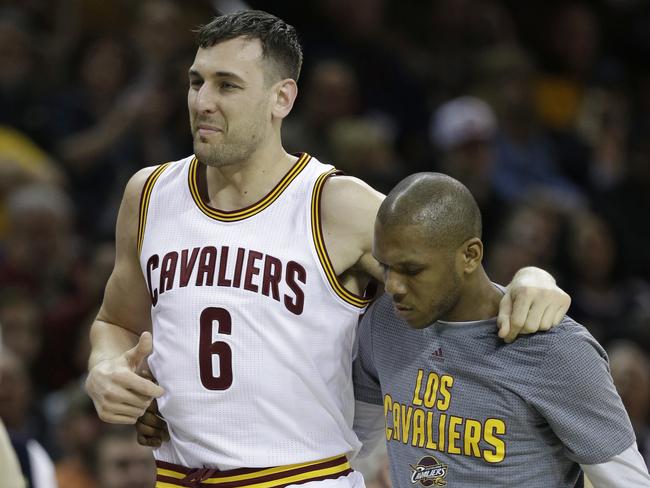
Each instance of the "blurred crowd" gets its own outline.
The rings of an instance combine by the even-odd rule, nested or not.
[[[613,376],[636,429],[640,450],[650,464],[650,252],[644,243],[650,231],[650,4],[642,0],[563,1],[469,0],[315,0],[299,2],[243,2],[235,0],[0,0],[0,323],[6,349],[0,355],[0,416],[16,444],[65,488],[133,488],[152,486],[152,466],[130,430],[108,428],[100,423],[82,387],[89,347],[87,335],[113,264],[115,216],[127,178],[139,168],[179,159],[193,152],[186,106],[187,72],[195,53],[193,30],[217,13],[248,7],[268,10],[296,26],[304,43],[305,57],[298,101],[282,130],[286,149],[292,152],[306,151],[385,192],[406,175],[419,171],[441,171],[469,186],[483,210],[487,270],[494,282],[507,283],[518,268],[531,264],[549,270],[573,299],[570,315],[584,324],[609,352]],[[377,484],[389,483],[381,472]]]

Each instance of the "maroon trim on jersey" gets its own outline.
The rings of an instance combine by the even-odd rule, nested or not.
[[[295,178],[302,172],[312,158],[306,153],[300,153],[295,163],[276,185],[263,197],[256,202],[243,208],[231,211],[225,211],[210,206],[207,202],[205,191],[206,186],[205,179],[205,172],[197,171],[201,164],[195,157],[190,163],[188,171],[188,184],[191,196],[197,206],[203,213],[212,218],[219,221],[228,222],[240,221],[257,214],[265,209],[273,203],[288,187]]]
[[[266,475],[256,476],[240,480],[217,483],[206,483],[207,480],[217,480],[234,476],[252,474],[265,471],[273,468],[244,468],[222,471],[210,468],[208,477],[199,481],[196,477],[208,469],[204,468],[192,469],[156,460],[156,467],[187,475],[184,479],[180,479],[157,474],[157,481],[174,484],[180,487],[200,487],[223,488],[237,488],[286,479],[297,475],[339,466],[345,469],[327,475],[308,477],[304,479],[289,481],[272,486],[275,488],[280,488],[296,484],[301,484],[313,481],[319,481],[327,479],[335,479],[350,474],[352,471],[345,456],[341,456],[330,460]]]
[[[335,271],[326,246],[322,224],[322,192],[325,184],[329,178],[345,174],[339,170],[333,169],[328,172],[320,175],[315,183],[312,195],[311,212],[311,219],[313,239],[320,262],[329,283],[336,294],[342,299],[350,304],[363,309],[372,301],[372,297],[364,296],[354,293],[347,289],[340,281]]]

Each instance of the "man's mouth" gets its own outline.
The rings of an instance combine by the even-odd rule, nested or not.
[[[413,310],[411,307],[408,307],[402,304],[396,303],[394,301],[394,307],[397,312],[401,314],[405,314]]]
[[[197,126],[197,132],[201,135],[208,135],[213,134],[218,132],[222,132],[222,130],[218,127],[209,125],[201,124]]]

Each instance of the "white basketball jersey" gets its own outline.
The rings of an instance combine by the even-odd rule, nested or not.
[[[369,301],[348,292],[339,285],[323,244],[319,210],[320,195],[325,179],[335,171],[304,153],[276,187],[258,203],[237,211],[221,211],[208,206],[198,194],[197,173],[200,163],[193,157],[158,167],[148,179],[142,192],[138,238],[142,270],[151,295],[154,349],[149,361],[152,372],[166,393],[157,403],[168,424],[171,439],[155,452],[156,459],[191,467],[215,467],[222,469],[287,465],[353,452],[361,447],[352,429],[354,403],[351,376],[352,349],[358,317]]]

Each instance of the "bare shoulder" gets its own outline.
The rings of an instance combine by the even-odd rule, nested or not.
[[[347,176],[336,176],[328,179],[323,189],[321,209],[324,220],[337,226],[350,227],[359,227],[367,229],[372,229],[377,212],[385,196],[358,178]]]
[[[125,236],[134,236],[137,232],[137,226],[130,225],[131,219],[137,219],[139,212],[140,200],[145,183],[153,173],[160,165],[155,166],[146,167],[139,170],[133,174],[127,183],[125,188],[118,218],[117,228],[118,238],[122,235]]]
[[[330,177],[323,189],[321,208],[323,231],[329,254],[338,273],[351,269],[357,270],[370,277],[381,279],[381,270],[372,256],[372,247],[374,224],[377,212],[385,196],[371,187],[360,179],[346,176]]]
[[[133,174],[127,183],[124,193],[124,201],[129,203],[134,202],[137,204],[141,195],[142,191],[147,180],[160,165],[145,167]]]

